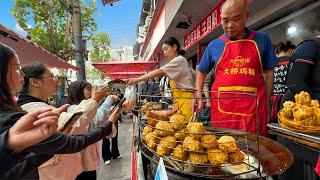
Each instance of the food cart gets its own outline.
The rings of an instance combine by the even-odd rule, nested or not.
[[[294,101],[287,101],[283,103],[283,107],[278,113],[278,123],[272,123],[268,124],[269,129],[269,134],[275,137],[279,143],[285,146],[293,153],[294,157],[294,163],[286,172],[279,176],[280,179],[293,179],[316,180],[320,177],[316,174],[315,169],[320,153],[320,105],[318,100],[312,100],[310,95],[306,92],[302,91],[294,96]]]
[[[320,135],[313,135],[291,131],[280,126],[279,123],[268,123],[269,130],[269,134],[275,136],[277,140],[277,142],[288,148],[292,153],[294,157],[294,161],[291,167],[287,171],[280,175],[279,174],[279,179],[295,179],[312,180],[316,180],[320,178],[315,172],[315,167],[320,154]]]
[[[219,128],[215,128],[207,126],[203,123],[199,122],[194,118],[185,122],[174,122],[169,118],[175,115],[168,113],[173,107],[165,103],[154,102],[147,104],[137,104],[136,111],[137,116],[134,119],[134,159],[137,163],[133,166],[133,171],[136,177],[143,177],[146,179],[154,179],[159,162],[159,158],[162,157],[164,162],[168,179],[250,179],[256,179],[283,173],[293,163],[293,157],[289,150],[280,144],[270,139],[262,137],[256,134],[250,134],[243,131]],[[212,148],[206,147],[203,143],[203,136],[215,138],[218,142],[217,146]],[[235,149],[230,150],[228,144],[231,142],[226,142],[228,149],[222,150],[224,146],[220,140],[226,137],[234,140],[234,145]],[[206,128],[203,132],[182,131],[182,128],[188,128],[192,124]],[[201,143],[202,148],[198,149],[190,146],[186,143],[188,135],[190,139],[194,138],[194,144]],[[163,128],[157,124],[160,122],[163,124],[174,124],[181,128]],[[174,155],[174,152],[180,152],[186,154],[188,158],[181,157]],[[185,139],[179,139],[175,134],[185,132]],[[224,160],[220,161],[217,157],[218,154],[222,156]],[[150,144],[150,139],[146,140],[149,137],[155,141]],[[233,156],[237,152],[240,158]],[[163,111],[163,114],[156,114]],[[170,114],[165,118],[166,113]],[[149,136],[148,133],[155,133]],[[167,143],[163,144],[166,140]]]

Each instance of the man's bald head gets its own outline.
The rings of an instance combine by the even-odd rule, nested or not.
[[[247,4],[247,0],[225,0],[227,1],[223,4],[222,9],[222,11],[233,9],[235,9],[245,11],[246,9]]]
[[[226,0],[226,1],[222,7],[221,14],[222,22],[222,26],[225,32],[232,37],[239,39],[240,39],[244,36],[245,32],[245,26],[247,17],[247,13],[246,9],[247,1],[245,0]]]

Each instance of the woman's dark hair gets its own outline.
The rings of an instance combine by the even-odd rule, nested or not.
[[[175,45],[177,46],[177,50],[178,54],[183,56],[185,54],[185,50],[182,49],[180,44],[177,39],[173,37],[170,37],[168,38],[162,43],[167,44],[173,47]]]
[[[28,94],[29,92],[29,82],[31,78],[35,78],[38,79],[42,77],[45,72],[49,71],[48,66],[44,64],[40,63],[33,63],[33,64],[26,66],[21,69],[24,73],[24,84],[21,91],[20,90],[20,94]]]
[[[291,41],[288,41],[285,43],[282,42],[278,43],[278,53],[283,52],[285,52],[289,50],[290,48],[292,50],[296,48],[297,47],[293,44],[292,43]]]
[[[71,83],[70,84],[68,88],[68,104],[72,105],[74,104],[78,104],[83,100],[85,99],[83,91],[86,86],[91,86],[91,84],[89,82],[81,80],[82,81],[75,81]]]
[[[11,106],[15,107],[16,105],[16,103],[14,102],[12,94],[9,88],[9,87],[8,83],[6,79],[9,67],[9,62],[16,54],[16,52],[11,48],[1,43],[0,44],[0,79],[1,83],[0,88],[0,107]]]

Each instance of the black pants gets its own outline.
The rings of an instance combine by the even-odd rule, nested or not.
[[[111,160],[111,158],[116,158],[121,155],[120,154],[118,148],[118,132],[117,132],[116,136],[113,138],[111,138],[111,144],[112,142],[111,151],[110,148],[110,139],[105,138],[103,139],[102,148],[102,156],[104,161]],[[118,131],[118,127],[118,123],[115,124],[117,131]]]
[[[93,171],[89,171],[83,172],[79,175],[77,176],[76,180],[96,180],[97,176],[96,178],[96,172],[95,170]]]

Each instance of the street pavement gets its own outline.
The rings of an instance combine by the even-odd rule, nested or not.
[[[131,178],[131,160],[132,138],[132,119],[123,119],[122,123],[120,124],[119,125],[119,129],[118,144],[120,153],[122,158],[120,159],[111,160],[111,164],[109,165],[105,165],[101,157],[101,163],[99,168],[97,171],[98,174],[97,179],[100,180],[130,180]]]

